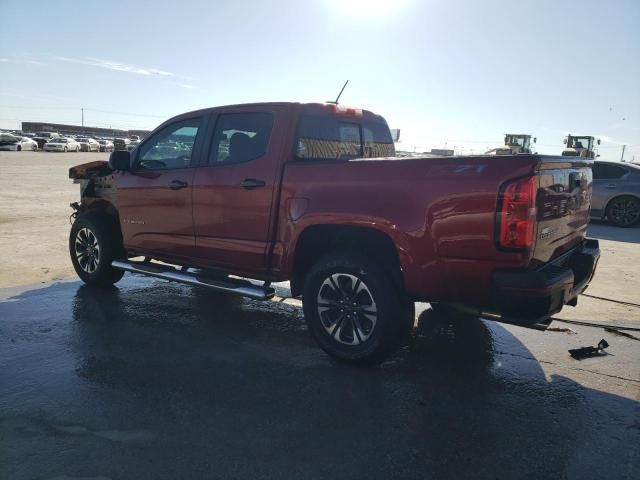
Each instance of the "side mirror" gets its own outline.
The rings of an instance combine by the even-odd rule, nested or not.
[[[563,142],[566,146],[567,142],[567,138],[564,138],[563,141]]]
[[[597,141],[598,146],[599,145],[601,144],[601,140],[599,138]]]
[[[111,153],[108,162],[109,166],[112,170],[127,171],[131,169],[130,162],[130,154],[128,151],[124,151],[116,150]]]
[[[534,137],[533,140],[534,143],[537,143],[537,137]]]

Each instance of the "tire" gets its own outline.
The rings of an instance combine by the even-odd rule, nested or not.
[[[119,281],[124,276],[124,271],[111,268],[112,259],[124,257],[124,253],[114,221],[109,217],[95,213],[84,213],[77,216],[72,226],[69,239],[69,250],[73,266],[80,279],[86,284],[96,286],[109,286]]]
[[[38,146],[36,145],[35,144],[32,148],[33,151],[36,152],[38,151]]]
[[[614,225],[619,227],[628,228],[634,227],[640,224],[640,199],[627,195],[621,195],[623,196],[616,197],[609,201],[606,210],[606,215],[609,221]]]
[[[354,364],[369,365],[380,363],[396,350],[413,324],[413,303],[404,300],[404,295],[393,283],[381,266],[367,258],[351,252],[335,252],[320,258],[307,274],[303,289],[303,307],[305,319],[312,335],[322,349],[336,359]]]
[[[65,154],[68,150],[69,149],[65,146],[63,150]]]
[[[77,152],[75,153],[79,153],[80,152],[80,148],[81,147],[77,146],[75,151]]]
[[[23,148],[19,145],[18,144],[16,151],[20,152],[22,149]]]

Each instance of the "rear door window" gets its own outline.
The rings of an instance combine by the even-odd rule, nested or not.
[[[593,174],[594,179],[598,180],[601,179],[618,179],[622,177],[629,172],[625,168],[613,165],[597,163],[592,166]]]
[[[256,159],[266,154],[273,123],[273,114],[265,112],[257,112],[253,113],[243,113],[221,114],[218,118],[213,138],[209,159],[209,165],[219,165],[241,163]]]

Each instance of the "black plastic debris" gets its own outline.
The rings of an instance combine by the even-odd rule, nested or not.
[[[574,349],[569,350],[570,355],[575,359],[579,360],[590,357],[606,355],[604,351],[609,345],[606,340],[602,339],[597,346],[591,346]]]

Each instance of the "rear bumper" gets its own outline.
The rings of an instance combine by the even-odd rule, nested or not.
[[[492,279],[492,300],[495,310],[502,316],[511,318],[524,325],[537,323],[546,319],[558,312],[567,304],[576,306],[577,296],[585,290],[593,277],[600,255],[599,242],[594,239],[586,239],[581,245],[562,256],[534,271],[520,272],[494,272]]]

